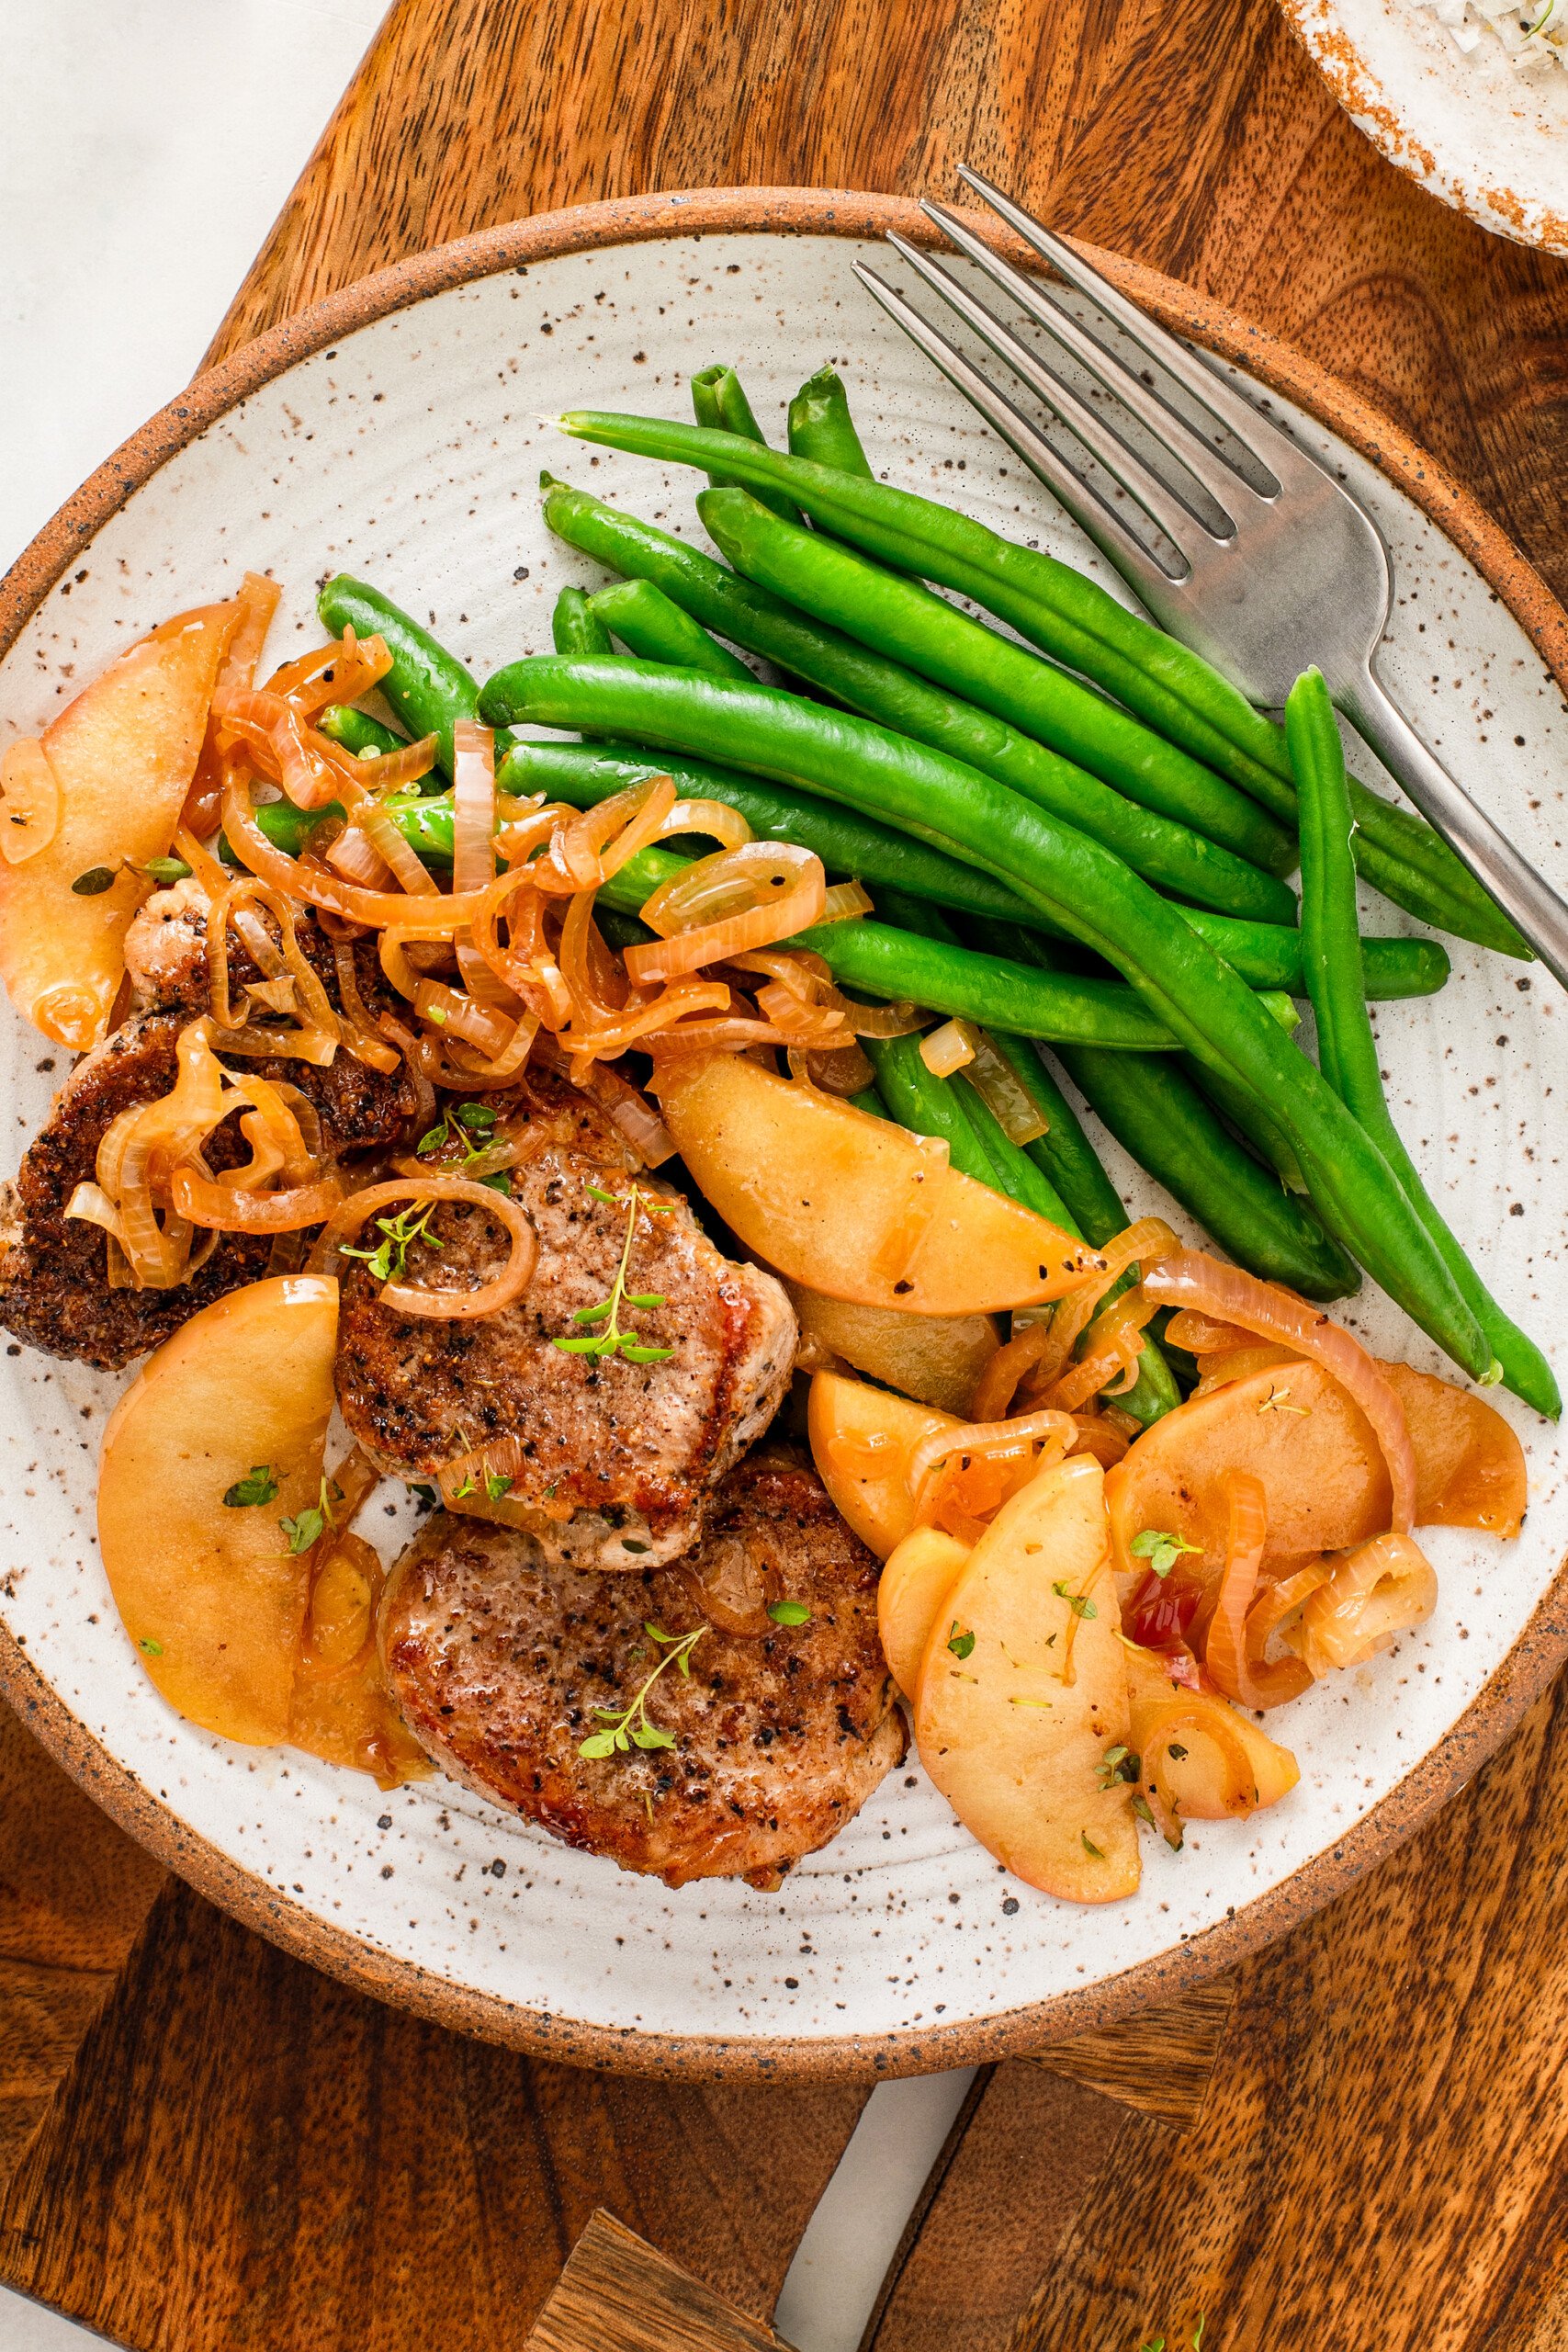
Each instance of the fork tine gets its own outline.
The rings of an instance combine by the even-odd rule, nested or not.
[[[1277,481],[1280,452],[1301,463],[1305,456],[1287,435],[1238,394],[1180,342],[1158,325],[1064,242],[1010,199],[988,179],[964,164],[957,166],[959,177],[1070,283],[1086,295],[1148,356],[1195,397]]]
[[[1258,494],[1228,462],[1135,373],[1110,353],[1051,293],[997,254],[960,215],[933,201],[921,199],[921,209],[1003,293],[1077,359],[1089,372],[1168,449],[1227,514],[1238,497],[1247,503],[1258,503]]]
[[[1130,450],[1111,427],[942,266],[891,232],[887,241],[927,286],[950,306],[1064,423],[1187,559],[1184,537],[1196,526],[1213,539],[1218,537]]]
[[[1139,594],[1146,596],[1171,589],[1172,580],[1100,496],[1057,453],[1029,422],[942,334],[931,326],[896,289],[864,264],[852,264],[855,276],[890,316],[985,418],[1033,473],[1041,480]]]

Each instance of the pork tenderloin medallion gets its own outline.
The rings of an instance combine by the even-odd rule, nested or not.
[[[844,1523],[810,1467],[767,1452],[741,1463],[723,1482],[710,1535],[686,1563],[635,1574],[562,1571],[524,1533],[437,1512],[394,1568],[382,1602],[378,1636],[389,1681],[413,1734],[447,1774],[491,1803],[515,1811],[564,1842],[678,1886],[694,1879],[739,1875],[769,1885],[795,1860],[829,1843],[905,1754],[905,1731],[876,1633],[877,1562]],[[761,1634],[731,1634],[706,1621],[695,1600],[716,1553],[743,1545],[758,1581],[810,1611],[799,1624],[761,1620]],[[645,1696],[646,1724],[672,1744],[584,1758],[580,1747],[631,1706],[654,1668],[694,1631],[684,1676],[672,1662]],[[723,1560],[717,1574],[732,1585],[734,1561]]]
[[[200,1307],[265,1272],[272,1244],[265,1237],[221,1235],[209,1259],[189,1280],[167,1291],[107,1287],[105,1235],[94,1225],[64,1216],[76,1183],[93,1179],[99,1142],[121,1111],[167,1095],[177,1079],[175,1042],[186,1022],[208,1010],[204,899],[186,882],[156,894],[133,920],[126,938],[127,967],[134,989],[131,1015],[72,1070],[13,1182],[0,1188],[0,1324],[21,1340],[51,1354],[118,1370],[165,1340]],[[248,1061],[247,1069],[297,1085],[310,1098],[321,1119],[323,1148],[331,1155],[387,1148],[403,1139],[418,1104],[415,1091],[402,1071],[383,1076],[340,1050],[328,1069],[286,1059]],[[210,1139],[205,1153],[215,1173],[242,1163],[251,1153],[231,1118]],[[299,933],[336,1001],[330,946],[313,925],[300,923]],[[368,1004],[388,1001],[372,952],[357,951],[356,974]],[[259,976],[236,942],[231,944],[235,986]]]
[[[794,1312],[780,1283],[755,1267],[728,1261],[705,1237],[682,1196],[643,1173],[635,1178],[643,1199],[626,1252],[635,1162],[618,1133],[589,1099],[550,1070],[532,1068],[523,1082],[486,1098],[500,1120],[495,1132],[521,1144],[512,1193],[534,1224],[540,1253],[529,1287],[514,1304],[473,1320],[412,1317],[385,1309],[363,1264],[344,1261],[339,1329],[338,1397],[344,1422],[378,1469],[411,1481],[438,1479],[447,1503],[534,1534],[549,1560],[576,1567],[638,1569],[678,1556],[700,1540],[716,1483],[773,1419],[788,1385],[797,1338]],[[447,1203],[438,1207],[427,1228],[439,1247],[413,1246],[402,1279],[419,1287],[476,1287],[493,1272],[505,1244],[494,1220],[477,1207]],[[670,1351],[653,1362],[564,1351],[553,1343],[608,1329],[576,1318],[609,1299],[627,1257],[619,1327],[639,1347]]]

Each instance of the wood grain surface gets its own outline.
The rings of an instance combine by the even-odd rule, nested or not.
[[[770,2311],[807,2220],[858,2117],[864,2088],[676,2087],[536,2064],[412,2019],[295,1962],[170,1880],[11,2181],[0,2209],[0,2277],[143,2352],[357,2352],[466,2346],[498,2352],[523,2343],[576,2239],[602,2203],[725,2301],[760,2316]]]
[[[0,2182],[10,2171],[115,1979],[164,1879],[158,1865],[111,1824],[44,1754],[9,1709],[0,1706]]]
[[[1387,167],[1332,104],[1269,0],[400,0],[219,334],[215,354],[356,276],[430,243],[533,211],[604,196],[706,184],[829,185],[952,195],[954,160],[972,160],[1061,225],[1184,278],[1290,338],[1424,440],[1568,592],[1568,272],[1463,223]],[[457,2041],[332,1984],[245,1934],[136,1855],[7,1726],[0,1747],[0,2134],[34,2129],[0,2209],[0,2275],[142,2352],[505,2352],[525,2343],[570,2248],[602,2206],[761,2333],[806,2214],[855,2120],[861,2091],[665,2088],[571,2073]],[[1319,1918],[1244,1970],[1208,2104],[1184,2136],[1126,2107],[1130,2093],[1187,2122],[1222,2020],[1193,2018],[1159,2087],[1160,2035],[996,2070],[886,2297],[874,2352],[1002,2344],[1030,2352],[1129,2352],[1156,2335],[1183,2346],[1202,2311],[1205,2352],[1543,2352],[1568,2345],[1568,2115],[1554,2083],[1568,2025],[1568,1721],[1557,1698],[1423,1837]],[[625,2237],[595,2232],[584,2255],[633,2275]]]
[[[529,2337],[526,2352],[785,2352],[773,2330],[749,2320],[601,2210],[595,2212],[570,2256]]]

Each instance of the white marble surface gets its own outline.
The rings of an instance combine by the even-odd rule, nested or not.
[[[2,570],[94,467],[187,380],[384,13],[387,0],[0,0],[0,84],[6,95],[0,165],[0,563]]]
[[[386,0],[0,0],[0,48],[6,99],[0,178],[0,569],[9,565],[53,511],[113,448],[187,381],[385,11]],[[80,2352],[103,2342],[40,2306],[0,2290],[0,2352]]]

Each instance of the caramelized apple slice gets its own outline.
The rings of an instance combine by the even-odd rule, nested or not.
[[[1145,1529],[1175,1533],[1204,1553],[1211,1569],[1224,1559],[1228,1512],[1222,1479],[1228,1469],[1250,1470],[1265,1483],[1268,1514],[1268,1561],[1293,1560],[1352,1547],[1388,1529],[1392,1504],[1387,1470],[1369,1421],[1324,1368],[1298,1359],[1261,1370],[1188,1402],[1150,1427],[1107,1476],[1106,1491],[1118,1564],[1143,1572],[1130,1544]],[[1525,1457],[1514,1430],[1483,1398],[1393,1362],[1382,1366],[1404,1406],[1416,1459],[1416,1523],[1464,1525],[1503,1537],[1517,1534],[1526,1503]]]
[[[1035,1886],[1069,1901],[1107,1903],[1133,1893],[1140,1881],[1140,1860],[1131,1790],[1106,1759],[1129,1743],[1128,1691],[1114,1581],[1111,1572],[1101,1469],[1082,1454],[1042,1471],[1001,1509],[945,1599],[928,1641],[914,1712],[921,1763],[967,1828],[1010,1870]]]
[[[1269,1737],[1249,1717],[1218,1695],[1195,1692],[1172,1679],[1168,1658],[1128,1643],[1124,1652],[1130,1702],[1129,1748],[1140,1759],[1140,1785],[1156,1817],[1171,1823],[1172,1841],[1178,1841],[1179,1822],[1237,1817],[1279,1802],[1300,1780],[1299,1767],[1292,1752]]]
[[[928,1526],[914,1529],[892,1551],[884,1568],[877,1591],[879,1633],[883,1649],[896,1683],[906,1697],[914,1698],[923,1658],[935,1625],[972,1548],[941,1528]]]
[[[831,1498],[852,1530],[878,1556],[886,1559],[914,1526],[914,1501],[907,1481],[909,1457],[923,1437],[959,1424],[953,1417],[825,1371],[813,1376],[808,1401],[807,1425],[814,1463]]]
[[[719,1055],[678,1065],[661,1079],[660,1100],[664,1119],[698,1187],[745,1244],[784,1276],[840,1300],[930,1316],[959,1317],[1041,1303],[1065,1295],[1096,1261],[1091,1250],[1051,1223],[947,1166],[943,1149],[835,1098],[775,1077],[744,1056]]]
[[[264,1745],[286,1739],[309,1593],[310,1559],[293,1552],[283,1526],[319,1504],[336,1340],[338,1285],[333,1277],[290,1276],[260,1281],[202,1309],[153,1355],[117,1407],[105,1431],[98,1498],[99,1543],[116,1603],[150,1677],[179,1714],[231,1739]]]
[[[376,1617],[385,1577],[378,1555],[365,1539],[348,1532],[323,1545],[310,1583],[303,1645],[293,1694],[288,1737],[291,1745],[334,1765],[372,1774],[384,1790],[431,1774],[434,1767],[405,1724],[389,1690],[375,1637]]]
[[[802,1330],[832,1354],[904,1395],[966,1419],[975,1390],[999,1341],[993,1318],[981,1315],[949,1317],[916,1315],[833,1299],[800,1283],[785,1283]]]
[[[51,723],[41,739],[41,752],[59,792],[56,809],[36,787],[15,813],[25,816],[36,840],[52,820],[49,839],[22,863],[0,862],[0,976],[17,1009],[53,1041],[80,1051],[102,1040],[123,973],[123,935],[148,887],[125,866],[167,854],[199,753],[220,661],[239,616],[239,606],[227,603],[181,615],[125,652]],[[103,876],[108,880],[88,891],[73,887]]]

